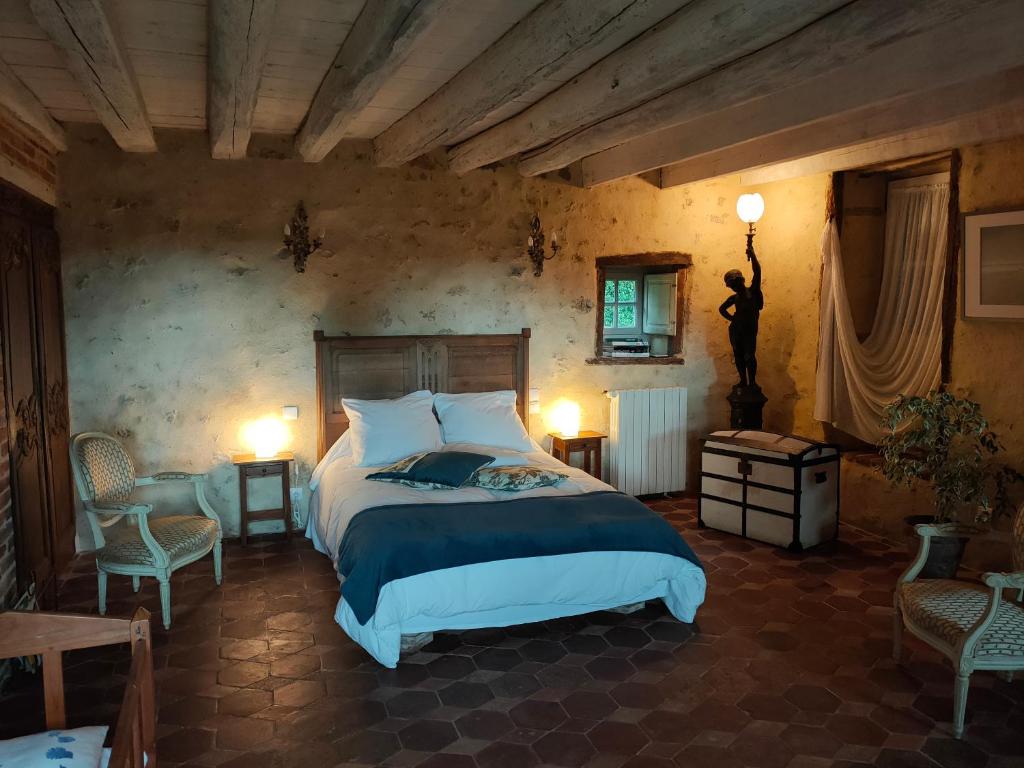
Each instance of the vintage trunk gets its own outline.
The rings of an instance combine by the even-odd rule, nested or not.
[[[803,438],[749,430],[715,432],[702,440],[701,489],[698,512],[700,525],[800,551],[837,537],[839,516],[839,451],[837,446]]]

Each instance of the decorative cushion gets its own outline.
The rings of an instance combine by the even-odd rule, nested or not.
[[[175,515],[148,518],[149,529],[157,543],[168,555],[172,562],[188,555],[209,551],[217,540],[218,528],[216,521],[199,515]],[[122,525],[106,534],[106,545],[96,552],[97,562],[115,565],[138,565],[151,566],[155,565],[152,554],[142,539],[137,527],[133,525]]]
[[[390,482],[400,482],[415,483],[417,488],[424,485],[448,488],[457,488],[463,485],[476,470],[494,461],[494,457],[476,453],[453,451],[446,452],[430,452],[421,454],[413,461],[403,461],[404,467],[397,470],[389,468],[368,475],[366,479]]]
[[[130,457],[118,442],[110,438],[95,437],[84,440],[78,446],[78,457],[85,482],[92,500],[96,502],[117,501],[127,501],[134,489],[136,473]]]
[[[7,740],[0,741],[0,765],[4,768],[97,768],[101,761],[102,746],[108,730],[107,726],[90,726],[75,729],[49,731]]]
[[[555,485],[562,480],[566,479],[569,475],[535,466],[517,466],[515,467],[485,467],[476,471],[466,483],[467,486],[475,486],[489,489],[516,492]]]
[[[987,611],[992,592],[983,586],[961,581],[935,579],[916,581],[901,585],[900,603],[903,614],[911,623],[953,647]],[[1024,610],[1018,605],[1004,599],[995,620],[976,645],[974,657],[1004,656],[1024,657]]]
[[[430,452],[419,452],[398,461],[383,468],[378,472],[367,476],[367,479],[378,480],[383,480],[389,482],[393,482],[415,488],[428,489],[451,489],[446,486],[442,486],[437,484],[424,482],[418,482],[410,479],[402,478],[391,479],[375,477],[374,475],[386,475],[391,474],[398,475],[404,473],[412,466]]]
[[[525,466],[529,464],[529,457],[524,453],[520,451],[481,445],[472,443],[447,443],[442,448],[442,452],[459,451],[488,455],[494,458],[493,462],[486,466],[490,467]]]

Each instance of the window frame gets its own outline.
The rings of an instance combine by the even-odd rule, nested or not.
[[[609,364],[613,365],[634,364],[683,364],[682,347],[686,301],[686,276],[692,264],[692,256],[681,252],[649,252],[598,257],[595,261],[595,305],[596,311],[594,357],[586,359],[588,364]],[[643,294],[643,278],[645,274],[675,272],[677,276],[676,333],[669,338],[669,357],[645,358],[615,358],[604,355],[604,341],[606,337],[603,324],[605,303],[604,286],[610,272],[617,275],[610,279],[619,279],[617,274],[638,273],[638,289],[640,293],[636,329],[623,332],[619,336],[647,336],[642,332],[643,322],[642,308]]]

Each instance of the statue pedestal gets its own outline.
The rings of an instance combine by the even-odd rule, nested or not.
[[[730,404],[730,426],[734,429],[754,429],[759,430],[763,428],[763,407],[767,400],[760,387],[756,384],[746,386],[738,385],[734,386],[727,398]]]

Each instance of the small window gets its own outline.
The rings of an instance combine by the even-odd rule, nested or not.
[[[615,364],[647,362],[681,363],[682,311],[685,272],[692,262],[688,254],[666,252],[600,257],[596,260],[597,284],[596,351],[587,362]]]
[[[606,279],[604,293],[605,298],[604,315],[604,328],[608,331],[636,331],[638,327],[638,304],[639,292],[637,279]]]

